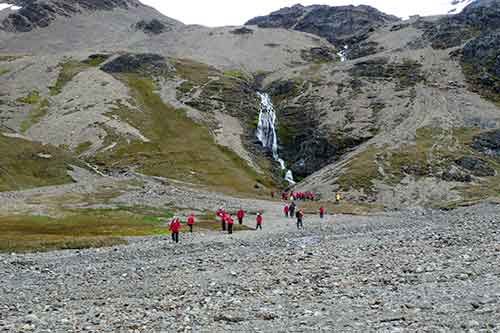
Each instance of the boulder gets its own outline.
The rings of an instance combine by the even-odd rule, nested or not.
[[[165,75],[173,71],[173,68],[163,56],[155,54],[124,54],[103,65],[101,69],[106,72],[111,73],[133,73],[147,75]]]

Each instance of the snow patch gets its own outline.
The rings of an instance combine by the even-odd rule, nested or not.
[[[9,9],[15,11],[22,9],[23,8],[15,5],[4,3],[0,3],[0,11],[7,9]]]

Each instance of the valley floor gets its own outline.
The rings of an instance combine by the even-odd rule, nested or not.
[[[296,231],[293,221],[281,217],[281,204],[268,202],[266,207],[264,231],[241,231],[231,236],[217,232],[200,232],[193,235],[183,234],[180,245],[171,244],[169,237],[134,238],[128,245],[111,248],[54,252],[38,254],[0,254],[0,331],[72,332],[79,331],[114,332],[118,331],[281,332],[334,331],[460,331],[469,330],[500,331],[500,205],[487,204],[446,212],[418,210],[362,216],[334,215],[321,222],[318,217],[306,216],[304,231]],[[253,226],[255,217],[251,216],[248,225]]]

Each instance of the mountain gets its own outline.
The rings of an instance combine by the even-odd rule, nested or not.
[[[277,118],[277,152],[299,181],[292,189],[317,192],[325,200],[333,199],[338,190],[349,200],[393,208],[414,205],[451,206],[500,194],[500,68],[498,48],[500,23],[499,0],[476,0],[458,14],[433,17],[415,17],[404,21],[367,6],[293,6],[247,22],[245,26],[213,28],[187,25],[167,17],[137,1],[46,0],[12,1],[20,10],[0,10],[0,105],[0,147],[5,157],[0,163],[0,190],[12,190],[69,182],[81,168],[95,174],[138,174],[234,194],[262,195],[287,186],[274,151],[263,148],[256,138],[262,108],[260,92],[271,96]]]
[[[263,150],[254,143],[255,120],[259,113],[260,101],[255,90],[255,77],[277,70],[305,65],[315,61],[317,49],[334,58],[336,50],[326,41],[312,35],[278,29],[231,27],[212,29],[199,26],[188,26],[167,17],[137,1],[41,0],[16,2],[22,9],[15,11],[7,9],[0,12],[0,82],[2,87],[0,121],[4,135],[0,137],[6,149],[11,145],[31,146],[8,155],[11,159],[2,159],[1,188],[14,190],[45,184],[59,184],[69,178],[38,172],[50,163],[60,166],[87,168],[110,174],[133,171],[210,187],[224,191],[253,193],[275,184],[274,167]],[[29,168],[18,168],[24,162]],[[35,151],[27,155],[23,151]]]
[[[254,25],[265,28],[283,28],[306,32],[315,34],[325,38],[336,45],[350,44],[361,39],[369,32],[388,23],[399,21],[397,17],[385,14],[372,7],[363,5],[357,6],[344,6],[332,7],[324,5],[315,5],[305,7],[301,5],[294,5],[296,6],[284,8],[274,12],[269,15],[255,18],[248,21],[245,25]]]

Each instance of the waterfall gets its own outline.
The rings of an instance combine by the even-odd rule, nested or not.
[[[261,110],[260,112],[256,135],[258,140],[262,143],[263,147],[269,149],[272,153],[273,157],[280,165],[282,170],[285,170],[285,180],[291,184],[295,184],[293,177],[292,171],[287,169],[284,160],[280,158],[278,151],[278,140],[276,131],[277,117],[270,96],[267,94],[258,92],[258,94],[261,100]]]
[[[337,54],[339,57],[341,62],[343,62],[347,61],[347,52],[349,47],[347,46],[349,45],[345,45],[343,50],[339,51]]]

